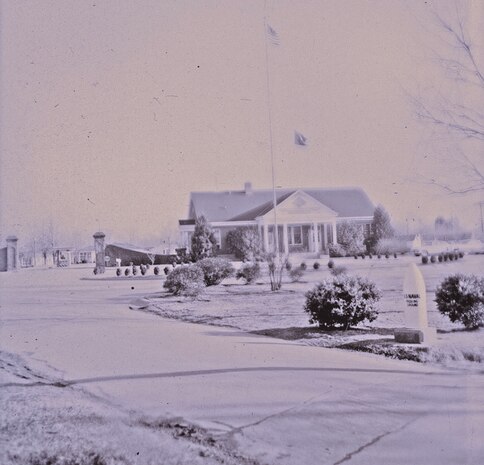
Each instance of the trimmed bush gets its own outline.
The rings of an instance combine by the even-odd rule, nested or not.
[[[438,262],[441,263],[443,262],[443,258],[442,254],[439,254],[438,257]]]
[[[422,264],[427,264],[429,260],[428,256],[422,256],[421,258]]]
[[[370,252],[368,256],[370,260],[371,258],[372,260],[373,256]]]
[[[381,254],[378,254],[377,257],[379,259],[381,259]]]
[[[234,268],[229,260],[222,258],[207,258],[200,260],[195,265],[200,267],[203,273],[204,277],[204,281],[206,286],[211,286],[220,284],[223,280],[235,274]]]
[[[246,263],[237,271],[236,276],[237,279],[245,279],[247,285],[257,280],[261,275],[261,268],[259,262],[253,263]]]
[[[364,278],[341,275],[323,281],[314,288],[306,293],[306,300],[304,309],[310,316],[309,323],[317,323],[320,328],[327,329],[341,328],[345,330],[366,320],[374,322],[379,312],[374,308],[381,296],[381,292],[376,288],[375,284]]]
[[[444,253],[443,258],[444,262],[448,261],[449,259],[449,255],[448,253]]]
[[[155,266],[153,270],[155,275],[159,275],[160,270],[158,266]]]
[[[250,227],[243,227],[227,232],[226,241],[229,251],[235,255],[239,259],[245,261],[252,261],[262,257],[262,246],[257,228],[252,226]]]
[[[463,258],[464,256],[464,252],[461,251],[458,253],[460,258]]]
[[[96,275],[98,274],[98,269],[96,266],[93,270],[93,274]]]
[[[319,262],[315,262],[313,265],[313,269],[316,270],[317,270],[321,267],[320,266]]]
[[[287,272],[291,271],[292,267],[292,265],[288,260],[285,265],[286,271],[289,271]]]
[[[307,269],[307,266],[305,262],[302,262],[300,265],[300,269],[304,271],[305,270]]]
[[[204,275],[202,269],[197,265],[191,264],[193,265],[182,265],[172,270],[168,275],[163,285],[167,290],[175,295],[196,296],[202,292],[205,286],[204,283]]]
[[[329,269],[335,268],[334,267],[335,265],[333,260],[329,259],[331,260],[329,260],[327,265]]]
[[[364,253],[363,253],[360,255],[363,260],[366,258]]]
[[[328,246],[329,256],[332,257],[344,257],[346,256],[346,252],[344,248],[339,244],[331,244]]]
[[[126,275],[124,276],[129,276],[130,274],[130,268],[126,268],[124,274]]]
[[[141,265],[140,268],[141,275],[143,276],[146,274],[146,270],[147,271],[145,266],[143,265]]]
[[[292,282],[299,282],[301,278],[302,278],[304,274],[304,270],[301,268],[294,268],[296,269],[292,269],[289,273],[289,276]]]
[[[397,254],[396,251],[393,255],[396,260],[397,258]]]
[[[385,253],[385,258],[388,259],[389,259],[389,253]]]
[[[168,267],[164,267],[163,271],[165,275],[168,275],[170,271],[170,268]]]
[[[116,269],[116,274],[117,276],[121,276],[122,272],[123,271],[119,268]]]
[[[354,257],[355,261],[356,260],[358,259],[358,255],[355,254]]]
[[[472,329],[484,326],[484,278],[471,275],[456,274],[445,278],[436,290],[435,299],[439,312],[449,317],[452,322],[461,322],[468,329]]]
[[[137,273],[137,269],[136,266],[133,266],[132,269],[132,273],[134,277]]]
[[[347,273],[347,268],[344,266],[336,266],[330,270],[331,274],[334,276],[339,276]]]
[[[430,262],[432,263],[436,263],[436,256],[434,255],[433,254],[430,258]]]

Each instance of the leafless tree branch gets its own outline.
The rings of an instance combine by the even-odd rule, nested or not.
[[[419,97],[412,98],[417,117],[444,131],[450,136],[462,136],[454,142],[461,145],[463,149],[454,151],[451,158],[440,167],[436,166],[437,173],[432,177],[420,177],[420,182],[436,186],[451,194],[466,194],[484,190],[484,127],[484,114],[481,109],[484,102],[484,74],[476,58],[476,52],[462,13],[455,4],[455,17],[448,21],[436,11],[432,12],[435,22],[441,33],[440,40],[447,50],[446,54],[434,52],[437,63],[455,85],[456,92],[450,91],[451,98],[435,91],[425,98]],[[477,150],[477,156],[470,157],[464,150]]]

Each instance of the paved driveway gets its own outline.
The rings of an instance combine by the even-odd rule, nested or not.
[[[35,368],[111,401],[121,407],[152,418],[175,418],[202,426],[217,439],[262,463],[275,464],[483,464],[484,460],[484,379],[483,374],[443,370],[418,364],[388,360],[376,356],[310,347],[243,333],[230,329],[188,324],[129,309],[127,304],[132,298],[161,291],[160,281],[109,277],[93,278],[89,269],[25,270],[0,276],[1,296],[0,348],[21,355]]]

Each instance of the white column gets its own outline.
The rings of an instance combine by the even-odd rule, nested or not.
[[[322,243],[324,248],[326,249],[327,247],[327,225],[325,222],[322,226]]]
[[[312,226],[313,230],[314,238],[313,244],[314,250],[314,252],[319,252],[319,248],[318,231],[318,224],[314,222]]]
[[[268,225],[266,224],[263,225],[264,237],[264,250],[265,252],[269,252],[269,248],[268,233]]]
[[[284,223],[283,226],[283,235],[284,249],[284,253],[287,255],[289,253],[288,242],[288,227],[287,223]]]
[[[332,233],[333,243],[336,244],[337,242],[337,234],[336,225],[336,221],[335,219],[332,223]]]

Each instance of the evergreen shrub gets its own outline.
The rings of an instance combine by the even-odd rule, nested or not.
[[[301,278],[302,278],[304,274],[304,270],[301,268],[294,268],[296,269],[292,269],[289,273],[290,278],[292,282],[299,282]]]
[[[320,328],[327,329],[341,328],[345,330],[365,320],[372,321],[376,319],[378,312],[375,307],[382,294],[372,282],[364,278],[357,276],[340,275],[324,280],[313,289],[307,292],[304,309],[309,315],[311,323],[317,323]]]
[[[168,275],[163,285],[167,290],[175,295],[181,295],[194,297],[201,293],[205,287],[203,270],[200,267],[194,264],[189,265],[182,265],[172,270]]]
[[[234,268],[229,260],[222,258],[215,257],[211,258],[206,258],[199,261],[195,264],[202,270],[204,277],[204,281],[206,286],[211,286],[220,284],[223,280],[234,275],[235,271]]]
[[[445,278],[437,288],[435,293],[437,306],[440,313],[448,316],[452,322],[461,322],[468,329],[473,329],[484,326],[484,278],[471,275],[456,274]]]
[[[261,268],[258,262],[252,263],[246,263],[237,271],[236,276],[237,279],[245,279],[246,285],[256,281],[261,275]]]

